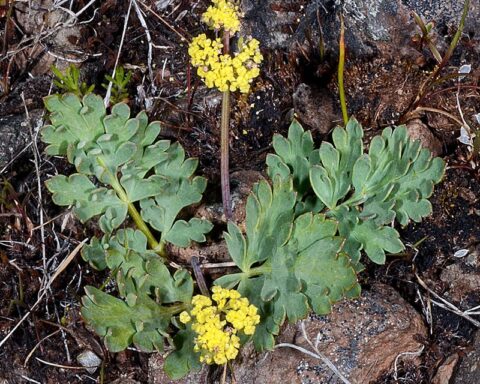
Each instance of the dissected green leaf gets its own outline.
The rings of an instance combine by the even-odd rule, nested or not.
[[[378,136],[373,139],[368,154],[359,158],[355,164],[352,178],[355,191],[352,200],[363,202],[367,205],[374,204],[377,215],[386,218],[391,217],[391,211],[395,212],[396,219],[403,225],[407,224],[409,220],[419,221],[431,213],[431,206],[428,200],[433,191],[433,186],[440,181],[443,175],[445,166],[443,161],[439,158],[432,159],[430,152],[426,149],[421,149],[419,142],[409,140],[406,129],[403,125],[393,130],[388,128],[383,131],[382,136]],[[382,203],[386,210],[381,211]]]
[[[92,94],[88,94],[81,100],[75,95],[69,93],[64,95],[53,95],[49,96],[44,99],[46,108],[50,113],[51,125],[44,126],[42,130],[42,139],[45,143],[49,144],[46,150],[49,155],[66,155],[68,146],[83,143],[87,144],[95,141],[98,137],[104,133],[103,125],[102,121],[106,113],[102,97]]]
[[[163,303],[190,302],[193,292],[193,281],[187,270],[179,269],[172,275],[167,267],[154,251],[148,249],[147,238],[141,231],[129,228],[125,230],[118,230],[114,236],[104,236],[101,242],[97,239],[92,239],[91,244],[83,248],[82,256],[96,267],[108,266],[112,270],[116,270],[119,293],[122,297],[127,297],[129,293],[143,293],[153,295]]]
[[[273,192],[266,182],[257,184],[249,198],[247,205],[245,236],[235,224],[229,224],[225,237],[230,255],[242,272],[220,277],[215,283],[231,288],[235,286],[259,308],[261,320],[254,337],[255,346],[261,350],[273,347],[273,339],[285,319],[295,321],[305,316],[309,308],[320,314],[328,314],[333,303],[343,298],[357,297],[361,291],[356,274],[363,269],[360,259],[362,249],[375,263],[384,263],[386,253],[399,253],[404,247],[397,231],[389,225],[396,219],[405,225],[410,219],[417,221],[431,212],[431,207],[427,199],[443,175],[444,165],[442,159],[431,159],[429,152],[408,139],[405,128],[386,129],[381,136],[373,139],[368,155],[363,153],[363,132],[359,123],[352,118],[345,129],[337,127],[333,133],[333,144],[323,142],[319,150],[313,150],[311,139],[297,123],[292,124],[288,139],[278,136],[273,140],[276,154],[268,157],[269,174],[274,178]],[[318,199],[311,199],[312,189]],[[323,206],[319,200],[327,207],[320,215]],[[297,201],[292,201],[296,191]]]
[[[102,242],[97,238],[93,237],[89,244],[84,245],[81,251],[82,256],[84,260],[88,262],[93,267],[98,270],[104,270],[107,266],[105,255],[105,250]]]
[[[245,237],[240,231],[238,227],[230,223],[228,227],[229,232],[225,236],[231,257],[243,272],[221,277],[215,283],[230,288],[238,285],[238,290],[250,300],[259,310],[261,321],[257,328],[254,338],[255,346],[261,350],[272,348],[274,337],[286,319],[294,322],[306,316],[310,307],[322,314],[329,311],[331,304],[347,296],[351,297],[359,292],[355,269],[348,256],[340,252],[343,244],[343,238],[336,237],[338,223],[321,214],[306,213],[295,219],[293,213],[295,194],[291,191],[292,180],[278,177],[272,190],[264,181],[257,185],[249,198],[251,205],[247,211],[247,225]],[[265,258],[258,259],[258,255],[251,256],[248,252],[261,252],[264,245],[259,239],[271,236],[269,252]],[[273,221],[277,226],[269,226]]]
[[[133,342],[138,348],[144,351],[163,350],[163,339],[170,321],[171,314],[168,309],[163,307],[145,295],[136,297],[128,303],[90,286],[85,287],[86,294],[81,301],[83,305],[81,312],[83,317],[89,325],[93,327],[96,333],[105,338],[105,343],[109,351],[116,352],[124,350]]]
[[[265,279],[264,284],[260,293],[262,300],[266,302],[274,300],[274,309],[273,316],[275,323],[281,325],[287,317],[291,322],[295,322],[303,318],[307,315],[309,309],[307,297],[302,291],[302,281],[297,277],[296,270],[296,265],[297,259],[296,250],[286,246],[283,246],[276,251],[268,264],[270,268],[269,273],[265,273]]]
[[[180,247],[186,247],[190,245],[191,241],[202,242],[206,242],[205,234],[211,231],[213,225],[209,221],[196,218],[192,218],[191,220],[187,222],[183,220],[176,221],[171,229],[165,236],[165,240],[171,243]]]
[[[164,370],[172,380],[177,380],[183,377],[191,371],[197,371],[201,369],[201,364],[199,360],[200,354],[192,350],[195,342],[196,333],[192,330],[189,324],[187,328],[178,332],[173,339],[175,348],[175,350],[168,355],[164,363]]]
[[[84,222],[95,216],[100,215],[99,222],[101,229],[105,232],[110,232],[114,229],[119,227],[125,220],[128,208],[127,204],[118,198],[114,191],[103,188],[98,188],[91,182],[87,176],[80,174],[74,174],[68,177],[61,175],[55,176],[46,182],[47,187],[53,195],[52,198],[57,205],[64,206],[74,205],[73,211],[80,220]]]
[[[297,120],[294,120],[289,128],[287,139],[282,136],[277,134],[273,136],[273,144],[276,154],[269,154],[267,157],[268,173],[271,179],[275,179],[275,175],[279,174],[285,177],[285,172],[282,168],[282,164],[287,165],[293,175],[293,179],[295,190],[302,196],[308,191],[310,186],[308,182],[310,165],[310,157],[313,150],[313,141],[310,131],[305,132]]]
[[[405,248],[400,239],[398,232],[393,228],[388,226],[377,225],[374,220],[361,220],[360,213],[355,207],[350,210],[344,207],[340,207],[334,214],[339,222],[339,233],[346,238],[345,250],[356,264],[360,258],[360,251],[364,249],[368,257],[376,263],[381,264],[385,263],[385,252],[394,253],[400,252]]]
[[[240,267],[242,270],[249,269],[254,263],[264,261],[273,255],[278,247],[282,246],[288,239],[291,233],[296,195],[293,189],[293,183],[291,178],[283,179],[278,177],[274,179],[273,191],[266,181],[261,181],[254,186],[252,192],[247,201],[246,208],[246,225],[247,247],[246,255],[245,259]]]
[[[193,159],[189,159],[185,160],[185,154],[183,148],[176,144],[172,144],[166,152],[168,156],[164,161],[156,165],[155,169],[155,173],[163,179],[161,184],[154,198],[142,200],[140,203],[142,209],[141,214],[144,220],[151,224],[151,226],[162,233],[162,241],[170,237],[185,244],[185,237],[181,239],[179,234],[171,233],[174,225],[175,219],[181,210],[185,207],[199,202],[206,187],[206,180],[202,177],[193,177],[197,165],[197,161]],[[206,229],[209,224],[203,223],[199,223],[194,221],[191,235],[204,239],[198,232]]]
[[[185,159],[184,149],[176,143],[172,145],[165,139],[153,144],[160,131],[160,125],[156,122],[148,124],[148,118],[143,111],[135,117],[130,117],[130,108],[122,102],[112,107],[111,113],[107,115],[102,99],[94,95],[87,95],[82,99],[72,94],[50,96],[45,99],[46,108],[50,111],[51,125],[44,127],[42,131],[43,139],[49,146],[47,152],[51,154],[66,154],[70,162],[75,165],[79,173],[67,179],[59,176],[49,182],[50,189],[54,194],[54,201],[61,205],[75,205],[74,210],[83,222],[95,216],[103,214],[99,220],[102,231],[109,233],[123,222],[128,209],[128,205],[140,201],[143,209],[144,219],[151,223],[154,228],[162,232],[161,241],[171,241],[178,245],[187,246],[191,240],[205,241],[204,234],[210,230],[210,224],[205,221],[195,220],[189,222],[183,221],[174,224],[177,216],[184,207],[199,202],[206,187],[206,179],[192,176],[197,166],[197,159]],[[102,183],[110,186],[112,190],[97,187],[87,176],[94,176]]]
[[[338,237],[328,237],[318,241],[313,245],[299,254],[296,261],[295,268],[297,278],[301,280],[305,286],[304,293],[308,298],[312,309],[318,314],[326,314],[330,312],[332,304],[348,296],[357,295],[360,293],[360,286],[358,285],[356,272],[348,256],[340,251],[342,247],[343,238]]]

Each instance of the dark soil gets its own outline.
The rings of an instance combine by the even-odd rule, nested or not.
[[[418,277],[440,296],[449,289],[441,277],[442,270],[458,261],[452,256],[459,248],[474,249],[480,240],[480,184],[476,160],[457,142],[458,128],[442,116],[429,112],[419,116],[442,142],[445,158],[450,165],[443,183],[436,188],[432,201],[434,215],[419,224],[412,224],[401,230],[402,237],[408,246],[405,254],[392,256],[384,267],[370,264],[360,278],[365,286],[377,281],[391,285],[424,316],[431,329],[419,366],[400,366],[396,382],[392,373],[386,373],[378,383],[430,383],[438,368],[448,356],[471,344],[476,327],[465,319],[433,305],[429,324],[428,301],[432,297],[419,282]],[[182,0],[158,13],[164,21],[149,12],[145,13],[152,39],[159,48],[154,49],[154,64],[151,78],[146,67],[148,52],[144,28],[132,10],[119,63],[133,70],[129,104],[134,112],[145,108],[145,96],[141,96],[138,86],[150,101],[149,117],[162,122],[164,137],[179,141],[190,155],[200,159],[199,173],[209,178],[209,201],[219,201],[219,134],[220,98],[217,92],[206,89],[198,80],[188,62],[186,43],[177,34],[188,38],[200,31],[199,16],[205,9],[207,2]],[[91,269],[78,256],[50,287],[45,297],[0,349],[0,379],[10,384],[27,382],[66,383],[127,382],[128,378],[145,384],[149,381],[148,356],[131,349],[117,354],[109,353],[95,334],[85,327],[79,312],[84,285],[100,286],[108,276]],[[68,174],[72,171],[63,159],[50,159],[42,153],[37,176],[32,146],[7,167],[0,182],[0,339],[6,336],[36,302],[46,273],[50,275],[79,242],[98,233],[94,225],[83,226],[65,211],[54,205],[43,182],[56,172]],[[336,81],[336,57],[328,54],[322,61],[315,50],[305,52],[271,49],[264,52],[265,60],[260,78],[247,96],[236,97],[233,106],[230,142],[231,170],[265,170],[265,157],[271,150],[271,140],[274,133],[286,133],[293,111],[292,96],[301,82],[327,93],[338,101]],[[367,141],[383,127],[404,117],[419,85],[433,68],[433,60],[422,48],[416,57],[398,55],[394,52],[374,60],[349,58],[345,75],[350,110],[367,128]],[[49,91],[52,77],[48,68],[33,76],[48,48],[30,54],[4,55],[22,41],[23,33],[15,9],[9,19],[0,12],[0,37],[0,116],[23,114],[22,91],[27,109],[42,109],[42,99]],[[96,85],[96,92],[104,92],[100,85],[105,74],[111,73],[117,54],[129,1],[105,0],[94,13],[90,8],[81,18],[89,23],[81,25],[78,37],[72,36],[71,43],[86,59],[80,67],[85,81]],[[438,86],[426,100],[428,106],[442,105],[449,113],[457,115],[455,82],[450,80]],[[465,117],[471,125],[478,96],[476,89],[478,74],[474,73],[468,89],[459,96]],[[447,72],[453,73],[462,61],[478,62],[478,48],[462,40]],[[89,374],[79,366],[75,356],[87,349],[93,351],[104,360],[100,373]],[[480,304],[480,292],[465,292],[465,301],[452,303],[464,310]],[[330,138],[311,126],[316,141]],[[43,209],[44,243],[40,226],[40,209]],[[89,2],[82,0],[72,10],[76,12]],[[152,8],[159,1],[144,1]],[[12,2],[0,0],[0,10],[7,4]],[[37,177],[43,187],[39,192]],[[339,105],[335,100],[334,107],[339,112]]]

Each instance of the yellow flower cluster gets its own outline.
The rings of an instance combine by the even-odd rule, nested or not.
[[[208,7],[206,12],[202,16],[202,21],[206,24],[211,28],[215,30],[223,29],[232,33],[238,32],[240,28],[240,24],[238,6],[234,5],[231,1],[227,0],[212,0],[213,5]]]
[[[240,340],[237,334],[240,331],[247,335],[252,335],[255,331],[255,327],[260,321],[260,317],[257,313],[257,308],[249,303],[248,299],[241,297],[238,291],[225,289],[218,286],[212,288],[212,297],[213,301],[208,297],[201,295],[194,296],[192,300],[193,309],[189,313],[185,311],[180,314],[180,321],[185,324],[192,321],[192,329],[197,335],[195,342],[194,350],[200,353],[200,361],[209,364],[223,365],[228,361],[236,358],[240,344]]]
[[[258,65],[262,62],[263,58],[260,52],[258,40],[251,38],[242,45],[239,52],[235,53],[234,57],[227,54],[221,54],[221,49],[223,46],[218,38],[214,40],[209,39],[205,34],[201,34],[193,39],[189,47],[188,51],[191,58],[192,65],[198,68],[197,73],[204,81],[207,87],[212,88],[216,87],[222,92],[229,90],[233,92],[239,90],[243,93],[248,93],[253,79],[258,76],[260,72]]]

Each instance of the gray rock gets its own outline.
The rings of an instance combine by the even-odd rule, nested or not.
[[[407,128],[408,134],[411,140],[416,140],[420,141],[422,147],[426,148],[430,150],[433,156],[438,156],[442,154],[442,144],[439,139],[437,139],[425,124],[419,119],[412,119],[407,124]]]
[[[397,356],[405,352],[417,352],[422,346],[416,339],[417,336],[426,336],[426,330],[421,317],[392,287],[377,284],[369,291],[363,293],[361,298],[354,300],[347,300],[334,306],[333,312],[327,316],[312,316],[305,321],[306,334],[314,344],[318,339],[318,348],[352,384],[362,384],[374,381],[391,368]],[[234,367],[236,382],[262,384],[279,382],[305,384],[321,384],[325,383],[336,384],[342,383],[321,361],[289,348],[283,348],[255,357],[252,350],[245,349],[242,353],[243,362],[240,358]],[[312,349],[303,336],[300,324],[288,326],[276,342],[288,342],[310,350]],[[381,360],[378,353],[381,348]]]
[[[84,367],[85,367],[86,371],[90,373],[91,374],[95,373],[95,372],[100,365],[101,365],[102,361],[95,353],[89,350],[85,350],[77,356],[77,362]]]
[[[478,384],[480,381],[480,332],[477,332],[474,343],[472,349],[468,351],[464,357],[463,357],[457,372],[454,376],[453,381],[451,381],[451,384]]]
[[[27,120],[25,115],[12,115],[0,117],[0,132],[2,139],[0,142],[0,170],[4,167],[20,152],[26,147],[31,140],[30,133]],[[30,111],[30,117],[34,125],[39,123],[43,112],[40,110]]]
[[[323,39],[326,51],[334,52],[338,51],[338,40],[340,28],[339,14],[344,13],[346,32],[345,36],[350,56],[358,59],[380,54],[385,51],[380,45],[386,42],[390,44],[394,54],[402,54],[399,47],[408,47],[411,38],[418,30],[410,11],[415,11],[427,21],[435,21],[437,31],[444,31],[451,27],[458,25],[463,10],[463,1],[451,0],[342,0],[311,0],[297,1],[293,0],[261,1],[245,0],[242,5],[245,16],[245,32],[253,34],[268,48],[275,49],[282,48],[287,49],[294,48],[297,43],[312,48],[318,48],[318,43]],[[474,32],[478,27],[478,19],[480,12],[478,1],[474,0],[471,5],[464,32]],[[447,36],[437,35],[437,43],[440,47],[447,46]],[[408,51],[402,53],[408,56]]]
[[[295,111],[299,120],[313,130],[317,130],[323,134],[327,134],[337,123],[342,121],[340,116],[334,112],[334,102],[331,94],[326,90],[317,89],[301,82],[293,95],[293,103]]]

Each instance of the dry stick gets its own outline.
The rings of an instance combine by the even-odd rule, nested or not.
[[[226,219],[229,220],[232,216],[229,171],[229,135],[230,113],[230,90],[225,90],[222,95],[221,131],[221,184],[223,208]],[[224,31],[223,36],[223,54],[229,54],[229,49],[230,35],[229,31]]]
[[[431,300],[434,304],[444,309],[454,313],[463,318],[467,320],[480,329],[480,322],[474,319],[468,314],[468,310],[466,311],[461,311],[460,309],[443,298],[427,286],[425,282],[420,278],[418,274],[415,275],[418,281],[421,286],[430,293],[436,298],[443,303],[438,302],[434,300]]]
[[[46,257],[45,238],[44,223],[42,198],[42,186],[39,165],[39,153],[36,141],[36,137],[33,132],[32,124],[29,113],[25,100],[24,95],[22,91],[21,97],[24,107],[31,138],[33,147],[32,150],[34,157],[34,162],[37,179],[38,199],[38,210],[41,228],[40,230],[41,240],[42,260],[44,272],[44,277],[48,276],[47,275]]]
[[[37,300],[29,310],[15,326],[0,342],[0,347],[2,347],[5,343],[22,323],[27,319],[32,312],[39,304],[42,300],[51,285],[55,280],[71,262],[81,249],[88,240],[88,237],[79,244],[77,246],[60,264],[57,268],[55,272],[48,282],[43,292]]]
[[[440,109],[428,107],[417,107],[415,111],[418,112],[424,111],[427,112],[438,113],[443,115],[449,118],[454,121],[461,126],[463,126],[462,122],[457,118],[453,115],[446,111]]]
[[[26,358],[23,366],[26,367],[31,357],[36,350],[41,344],[42,343],[49,338],[55,335],[61,331],[60,328],[52,333],[42,338],[33,348],[29,353]]]
[[[202,294],[203,295],[209,297],[209,291],[206,284],[203,274],[200,268],[199,259],[195,256],[194,255],[191,259],[191,264],[196,280],[197,283]]]
[[[71,366],[58,364],[49,362],[36,357],[35,359],[40,362],[46,365],[54,367],[63,369],[78,370],[85,370],[91,368],[98,368],[98,365],[90,366]]]
[[[141,1],[138,2],[144,7],[144,8],[150,12],[157,18],[165,25],[176,34],[180,37],[181,41],[187,41],[187,38],[183,35],[176,29],[171,25],[162,17],[157,13],[149,6],[145,4]]]
[[[115,79],[115,75],[119,60],[120,54],[122,50],[126,33],[127,28],[128,26],[128,22],[130,15],[132,4],[134,0],[130,0],[129,5],[126,16],[125,15],[125,20],[118,52],[115,62],[114,67],[111,77]],[[105,107],[108,107],[110,101],[111,91],[113,83],[111,80],[108,85],[106,95],[104,99],[104,103]]]
[[[423,344],[420,349],[416,351],[410,352],[403,352],[398,354],[395,359],[394,364],[394,372],[393,376],[395,380],[398,380],[398,363],[399,359],[403,356],[407,356],[416,357],[420,356],[425,348],[425,347]]]
[[[154,78],[152,66],[153,58],[153,46],[151,34],[145,19],[139,6],[138,5],[136,0],[133,0],[133,4],[138,18],[141,24],[144,29],[148,45],[148,50],[147,65],[149,73],[150,81],[154,88]]]

